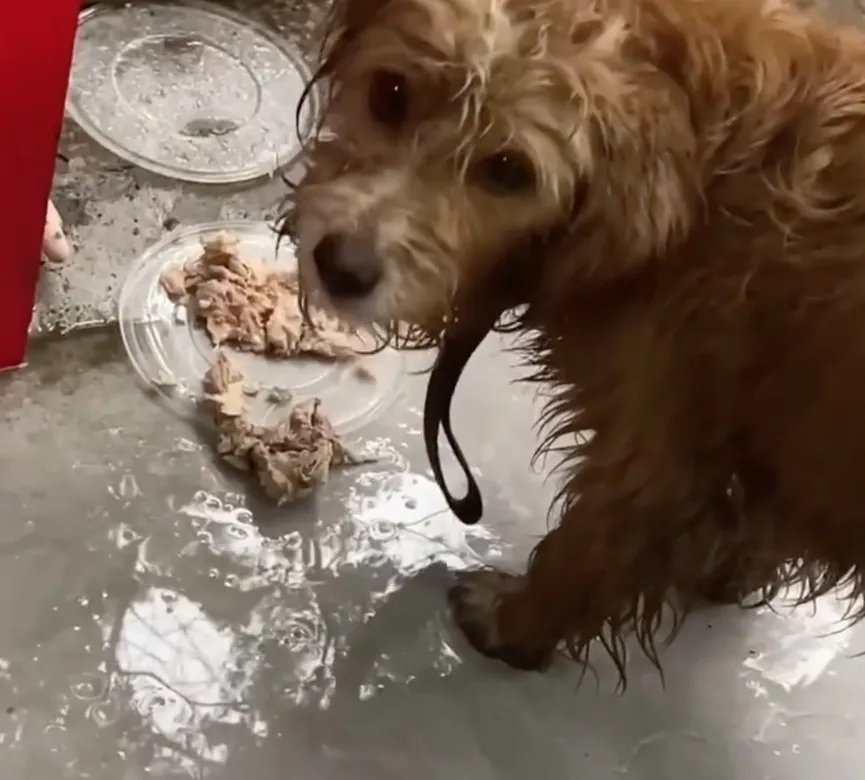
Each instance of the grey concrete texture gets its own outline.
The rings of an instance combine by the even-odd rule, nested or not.
[[[0,602],[0,775],[18,780],[185,778],[429,779],[518,780],[561,777],[734,780],[809,780],[824,769],[840,780],[862,777],[862,661],[851,656],[865,649],[863,629],[838,634],[841,605],[827,597],[815,611],[713,609],[695,616],[664,656],[666,687],[652,666],[634,656],[624,697],[615,693],[613,671],[603,657],[580,686],[579,670],[564,659],[546,674],[517,673],[473,653],[450,622],[444,600],[453,571],[486,563],[518,568],[543,527],[551,486],[528,465],[536,402],[529,387],[506,384],[518,374],[499,342],[491,340],[469,367],[457,396],[454,419],[485,495],[488,513],[482,526],[464,527],[448,512],[427,467],[420,434],[423,376],[407,376],[392,407],[358,434],[381,456],[372,467],[342,473],[315,500],[276,510],[246,483],[213,462],[208,433],[170,412],[134,378],[113,328],[43,340],[32,349],[30,368],[0,378],[0,411],[5,433],[0,453],[0,573],[8,597]],[[507,447],[489,426],[506,419]]]
[[[841,631],[842,606],[831,596],[812,608],[711,609],[695,615],[663,657],[666,682],[638,655],[631,659],[627,693],[615,693],[613,671],[602,657],[580,685],[580,670],[563,660],[545,675],[513,672],[472,652],[449,621],[444,594],[455,570],[486,563],[517,568],[545,529],[545,513],[554,485],[529,465],[537,401],[530,386],[508,384],[520,374],[498,337],[489,341],[469,366],[454,402],[454,422],[486,497],[485,523],[468,529],[450,515],[428,469],[420,434],[424,376],[407,374],[393,403],[357,435],[381,457],[371,466],[341,473],[313,500],[276,510],[254,488],[213,461],[209,431],[171,410],[137,381],[112,323],[118,288],[134,258],[175,224],[270,214],[284,190],[279,181],[215,187],[183,185],[147,174],[105,153],[69,122],[60,147],[70,162],[58,168],[54,196],[78,251],[70,265],[45,271],[29,368],[0,377],[0,582],[6,595],[0,602],[0,777],[10,780],[278,779],[331,780],[515,780],[561,778],[663,780],[809,780],[824,773],[836,780],[860,780],[865,762],[863,659],[865,628]],[[238,2],[251,14],[307,45],[315,9],[304,2]],[[429,357],[414,355],[408,368],[421,368]],[[856,20],[857,8],[835,8]],[[68,333],[93,322],[107,326]]]

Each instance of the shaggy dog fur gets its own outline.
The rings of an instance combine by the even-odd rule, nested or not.
[[[316,84],[326,85],[319,124],[309,143],[309,168],[294,195],[288,221],[297,240],[304,288],[358,323],[376,323],[393,337],[392,322],[410,323],[409,346],[436,345],[444,332],[471,320],[473,306],[495,306],[519,333],[535,379],[552,386],[542,451],[559,448],[567,463],[551,530],[535,549],[523,576],[488,571],[466,574],[450,595],[455,618],[477,650],[520,668],[542,668],[562,642],[581,661],[599,641],[624,671],[624,639],[631,633],[653,661],[661,618],[672,601],[679,619],[702,600],[739,601],[745,594],[799,584],[805,601],[843,584],[850,587],[852,617],[859,617],[865,572],[865,38],[772,0],[336,0]]]

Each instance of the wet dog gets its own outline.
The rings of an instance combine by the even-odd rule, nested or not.
[[[543,419],[542,451],[560,447],[566,461],[552,529],[534,549],[524,575],[487,571],[465,574],[450,596],[456,620],[477,650],[523,669],[543,668],[562,644],[581,661],[600,643],[624,672],[624,639],[631,634],[654,661],[662,616],[670,609],[678,620],[704,601],[727,602],[797,584],[805,601],[843,584],[849,587],[852,617],[861,617],[865,553],[865,39],[774,0],[336,0],[316,81],[327,93],[308,151],[309,167],[292,200],[288,221],[297,237],[304,288],[357,324],[374,324],[409,346],[433,346],[471,320],[475,307],[494,307],[518,333],[534,379],[554,392]]]

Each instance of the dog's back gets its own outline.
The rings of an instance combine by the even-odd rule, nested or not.
[[[820,590],[838,581],[850,567],[865,567],[865,37],[855,30],[840,31],[793,10],[779,11],[742,0],[721,0],[717,3],[666,0],[662,5],[702,7],[724,43],[723,68],[705,72],[704,133],[716,133],[704,160],[705,217],[675,257],[660,299],[679,304],[675,309],[664,308],[660,316],[680,331],[691,409],[703,409],[694,424],[703,427],[706,445],[729,457],[746,496],[751,525],[778,558],[807,559],[805,573],[817,578]],[[727,116],[718,116],[726,101]]]

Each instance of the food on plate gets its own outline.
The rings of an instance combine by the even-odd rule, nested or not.
[[[300,308],[298,279],[295,271],[278,268],[266,262],[240,257],[237,239],[224,232],[202,242],[202,254],[182,266],[168,269],[161,276],[161,287],[172,301],[185,301],[197,321],[207,332],[215,347],[229,346],[239,350],[275,357],[307,356],[344,361],[355,360],[363,344],[358,337],[337,320],[319,309],[311,308],[306,319]]]
[[[249,390],[242,374],[221,350],[204,378],[202,404],[215,423],[218,434],[217,453],[235,468],[255,473],[267,497],[279,503],[295,501],[305,497],[327,482],[334,467],[363,464],[372,460],[354,453],[342,442],[322,410],[319,398],[293,405],[287,396],[282,397],[288,412],[276,425],[269,427],[251,423],[247,418],[247,402]]]

